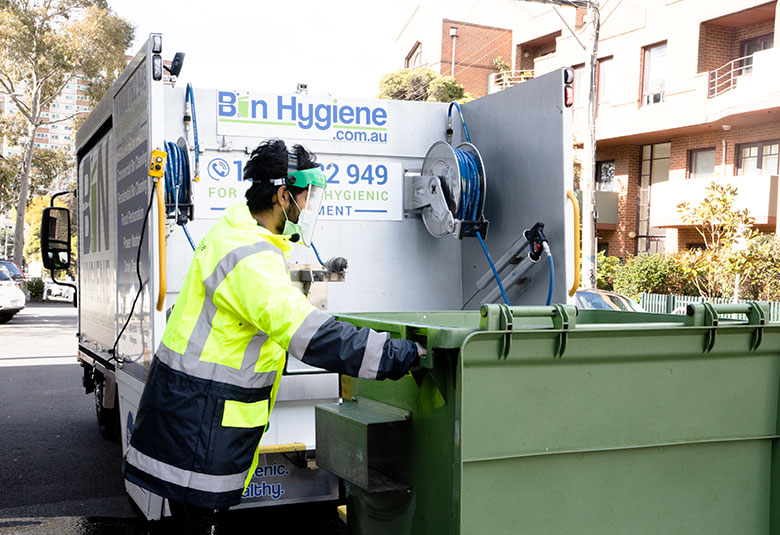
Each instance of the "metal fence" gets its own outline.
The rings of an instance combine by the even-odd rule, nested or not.
[[[709,302],[713,304],[726,304],[735,302],[731,299],[727,298],[714,298],[708,299],[698,296],[686,296],[642,293],[640,300],[640,304],[647,312],[662,313],[682,312],[682,307],[692,303],[696,303]],[[780,302],[768,302],[770,309],[770,321],[775,322],[780,321]],[[726,317],[741,317],[738,315],[727,315]],[[739,299],[738,303],[748,302]]]

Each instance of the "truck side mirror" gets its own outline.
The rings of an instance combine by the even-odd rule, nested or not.
[[[59,269],[67,269],[70,265],[70,216],[68,208],[56,207],[48,207],[43,210],[40,239],[41,243],[41,255],[44,268],[52,270]]]

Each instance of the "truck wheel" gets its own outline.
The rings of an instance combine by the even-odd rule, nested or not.
[[[95,378],[95,387],[94,391],[96,412],[98,427],[101,434],[104,438],[113,442],[118,442],[121,436],[118,400],[114,399],[114,408],[110,409],[106,408],[103,403],[105,388],[105,379],[101,376]]]
[[[6,323],[12,319],[14,315],[15,314],[0,314],[0,324],[2,324]]]

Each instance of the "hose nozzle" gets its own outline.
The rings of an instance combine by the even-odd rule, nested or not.
[[[538,221],[532,228],[524,231],[524,236],[529,243],[531,248],[528,255],[529,259],[533,262],[538,262],[541,257],[543,251],[550,255],[549,248],[547,244],[547,239],[543,231],[544,227],[544,223]]]

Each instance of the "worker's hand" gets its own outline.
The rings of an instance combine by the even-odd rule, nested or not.
[[[411,365],[410,371],[418,371],[424,368],[419,364],[419,358],[428,354],[426,348],[416,341],[415,343],[417,347],[418,355],[418,359],[416,359],[415,364]]]

